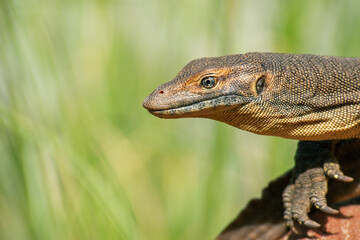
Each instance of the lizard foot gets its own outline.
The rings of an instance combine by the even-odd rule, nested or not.
[[[295,157],[295,166],[292,181],[285,189],[283,193],[283,202],[285,210],[284,214],[284,218],[288,226],[296,233],[299,233],[294,226],[294,220],[301,225],[312,228],[320,227],[320,224],[312,220],[307,216],[313,206],[322,211],[329,214],[337,214],[338,211],[328,206],[326,199],[328,177],[345,182],[349,182],[353,180],[352,178],[344,175],[333,153],[334,141],[320,141],[316,142],[300,141],[298,147]]]

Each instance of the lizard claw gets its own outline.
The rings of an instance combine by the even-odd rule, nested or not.
[[[314,206],[323,212],[327,213],[328,214],[338,214],[339,212],[339,211],[328,206],[325,206],[317,207],[317,205]]]
[[[317,228],[321,226],[320,224],[310,219],[306,221],[305,220],[304,225],[310,228]]]
[[[353,178],[345,175],[344,174],[340,169],[340,167],[336,160],[337,159],[331,159],[330,157],[329,161],[324,163],[323,167],[325,172],[327,176],[333,179],[334,179],[345,182],[349,182],[353,181]]]
[[[354,179],[352,177],[348,177],[348,176],[343,175],[341,176],[340,176],[336,179],[344,182],[352,182]]]

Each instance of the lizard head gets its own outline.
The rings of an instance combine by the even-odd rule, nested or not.
[[[351,65],[349,59],[309,55],[265,53],[249,53],[237,55],[197,59],[187,64],[173,80],[160,86],[144,100],[143,105],[153,115],[163,118],[199,117],[212,119],[226,123],[240,129],[263,135],[279,136],[292,139],[309,140],[340,139],[343,135],[337,132],[346,132],[347,136],[358,137],[352,126],[359,126],[358,107],[359,97],[358,68]]]
[[[264,68],[258,59],[260,56],[255,53],[228,56],[211,58],[201,58],[192,61],[185,66],[173,80],[160,86],[154,91],[144,100],[143,105],[149,112],[156,116],[163,118],[173,118],[198,117],[209,118],[235,125],[231,118],[239,114],[239,109],[247,109],[250,116],[252,111],[257,111],[253,103],[263,95],[267,91],[270,75]]]

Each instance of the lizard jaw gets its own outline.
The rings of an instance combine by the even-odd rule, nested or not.
[[[146,108],[150,113],[158,117],[163,118],[173,118],[196,117],[205,117],[213,115],[221,111],[228,110],[246,104],[243,97],[236,95],[228,95],[224,96],[221,96],[193,103],[183,106],[174,108],[166,109],[156,109]]]

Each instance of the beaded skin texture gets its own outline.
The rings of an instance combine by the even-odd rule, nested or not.
[[[302,140],[320,140],[358,138],[360,134],[360,58],[348,58],[312,55],[268,53],[249,53],[244,54],[210,58],[202,58],[194,60],[187,64],[173,80],[159,87],[149,96],[145,100],[143,104],[152,114],[164,118],[203,117],[221,121],[241,129],[259,134]],[[214,76],[217,80],[217,85],[211,89],[200,88],[200,80],[207,76]],[[265,78],[264,90],[260,93],[256,93],[256,83],[259,78]]]

